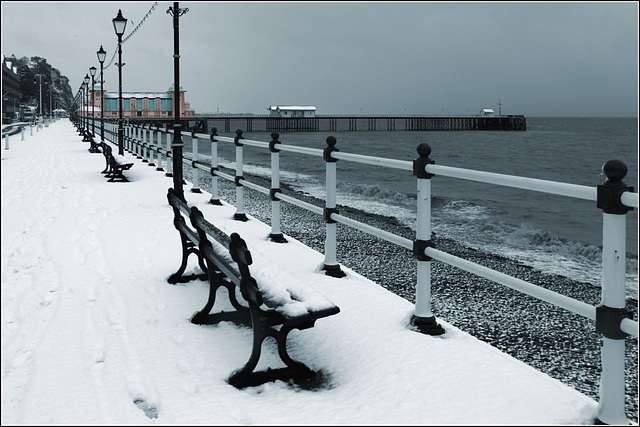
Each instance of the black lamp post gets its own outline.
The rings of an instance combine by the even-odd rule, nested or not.
[[[86,139],[86,132],[84,120],[84,81],[82,81],[80,91],[79,103],[80,111],[80,120],[82,131],[83,141],[87,140]]]
[[[81,95],[81,89],[79,89],[74,102],[73,107],[74,105],[73,115],[76,122],[79,135],[83,135],[83,132],[80,119],[78,112],[81,106],[79,102]]]
[[[39,100],[40,98],[39,106],[40,112],[40,116],[41,118],[43,113],[42,110],[42,77],[44,77],[44,74],[36,74],[35,77],[38,78],[40,86],[39,87]]]
[[[90,78],[89,77],[87,73],[83,81],[84,83],[85,97],[83,101],[86,101],[85,114],[85,120],[86,128],[85,126],[86,131],[85,134],[86,138],[85,140],[86,142],[90,142],[92,137],[91,133],[89,129],[88,110],[88,90]]]
[[[105,92],[103,86],[104,83],[103,78],[103,65],[106,58],[106,52],[101,45],[100,49],[101,50],[97,51],[97,56],[100,63],[100,79],[101,101],[101,143],[104,143],[104,96]]]
[[[179,2],[174,2],[173,7],[168,9],[167,13],[173,17],[174,39],[174,136],[172,144],[173,172],[173,180],[175,193],[181,200],[185,201],[183,187],[183,161],[182,156],[183,145],[181,137],[180,108],[180,90],[179,67],[179,17],[188,11],[188,8],[182,9],[179,8]]]
[[[118,137],[118,155],[124,155],[123,144],[123,113],[122,90],[122,48],[121,50],[122,37],[125,31],[127,19],[123,17],[121,10],[119,10],[118,15],[112,19],[114,29],[118,38],[118,58],[119,80],[119,93],[118,104],[119,114]]]
[[[96,73],[96,67],[92,66],[89,70],[91,77],[91,104],[92,108],[91,112],[92,122],[92,133],[94,137],[95,135],[95,101],[94,88],[95,82],[94,78]]]
[[[84,114],[85,116],[85,105],[84,107],[85,91],[84,93],[85,88],[84,79],[81,84],[80,95],[80,121],[82,129],[82,134],[83,138],[82,141],[86,141],[87,140],[86,135],[85,119]]]

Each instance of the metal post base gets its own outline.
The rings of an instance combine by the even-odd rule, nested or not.
[[[245,213],[235,213],[233,217],[234,220],[246,222],[248,219]]]
[[[284,237],[282,233],[274,234],[270,233],[269,236],[270,240],[277,243],[286,243],[288,242],[286,238]]]
[[[326,275],[337,278],[341,278],[346,276],[345,272],[341,270],[340,265],[324,265],[322,269],[323,270],[324,270]]]
[[[429,335],[441,335],[445,333],[445,331],[442,326],[438,324],[434,316],[430,317],[418,317],[414,315],[411,320],[411,325],[416,328],[414,329],[418,332]]]

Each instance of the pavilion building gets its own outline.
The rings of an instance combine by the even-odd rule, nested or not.
[[[173,84],[166,92],[122,92],[123,104],[123,117],[128,118],[160,118],[173,117],[174,97],[174,88]],[[96,117],[100,117],[101,103],[104,99],[104,118],[115,118],[119,117],[118,110],[118,92],[110,92],[106,90],[102,91],[99,84],[94,85],[94,108]],[[195,114],[195,110],[191,108],[189,103],[185,101],[185,90],[180,86],[180,117],[193,117]],[[92,109],[90,104],[88,109],[90,117]]]

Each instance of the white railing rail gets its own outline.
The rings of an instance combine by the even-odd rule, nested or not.
[[[603,334],[601,387],[598,420],[608,424],[627,423],[624,407],[624,340],[626,336],[638,337],[638,323],[625,308],[625,260],[626,248],[626,211],[638,207],[638,194],[621,182],[627,172],[624,163],[613,160],[602,165],[607,182],[593,187],[437,165],[429,157],[432,149],[425,143],[418,147],[419,158],[414,161],[407,161],[340,152],[336,147],[336,138],[326,138],[327,146],[324,150],[281,144],[277,133],[272,133],[271,143],[243,139],[241,130],[236,131],[236,138],[217,136],[215,128],[211,134],[183,131],[183,135],[193,137],[192,158],[183,158],[183,163],[192,166],[194,190],[199,191],[199,170],[207,172],[212,176],[212,204],[219,204],[217,185],[218,177],[236,184],[236,219],[245,220],[243,193],[244,186],[270,196],[272,201],[272,241],[286,242],[280,230],[280,200],[323,216],[326,223],[325,256],[324,270],[328,276],[341,277],[345,275],[337,261],[336,242],[336,224],[340,223],[413,251],[417,261],[416,301],[412,323],[418,330],[430,334],[445,333],[431,311],[431,261],[440,261],[552,304],[595,321],[597,331]],[[431,180],[439,176],[443,176],[593,201],[603,210],[602,304],[596,307],[436,249],[431,239]],[[414,241],[340,215],[336,207],[336,164],[338,160],[348,161],[414,172],[417,182],[417,218],[416,237]],[[291,152],[324,158],[326,168],[326,198],[324,208],[284,195],[279,188],[279,152]],[[249,181],[243,176],[243,145],[271,150],[271,188],[265,188]],[[164,152],[168,169],[171,163],[168,159],[171,155],[169,141],[172,129],[150,127],[158,136],[147,141],[139,134],[140,126],[129,124],[127,128],[126,147],[131,152],[145,147],[158,153],[159,169],[162,165],[160,153]],[[236,147],[235,176],[219,171],[217,147],[218,142],[233,143]],[[211,141],[211,155],[208,164],[198,152],[198,144],[205,138]],[[109,125],[112,142],[117,138],[117,126]],[[164,150],[159,143],[162,134],[167,134],[167,146]]]

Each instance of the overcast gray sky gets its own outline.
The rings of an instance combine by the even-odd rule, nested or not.
[[[320,114],[357,113],[474,114],[484,107],[497,108],[498,97],[503,102],[502,113],[535,116],[637,116],[638,106],[638,5],[634,2],[580,3],[293,3],[228,3],[180,2],[190,10],[180,20],[181,85],[187,90],[186,99],[199,112],[249,112],[266,114],[269,104],[316,105]],[[120,7],[125,17],[130,19],[124,37],[131,32],[153,5],[153,1],[143,2],[2,2],[2,51],[4,55],[41,56],[70,79],[74,94],[91,65],[99,66],[95,53],[103,44],[109,62],[118,42],[111,22]],[[123,46],[123,91],[165,91],[173,84],[173,21],[166,11],[172,3],[160,2],[144,25]],[[118,90],[117,68],[114,64],[105,71],[105,87],[110,90]]]

